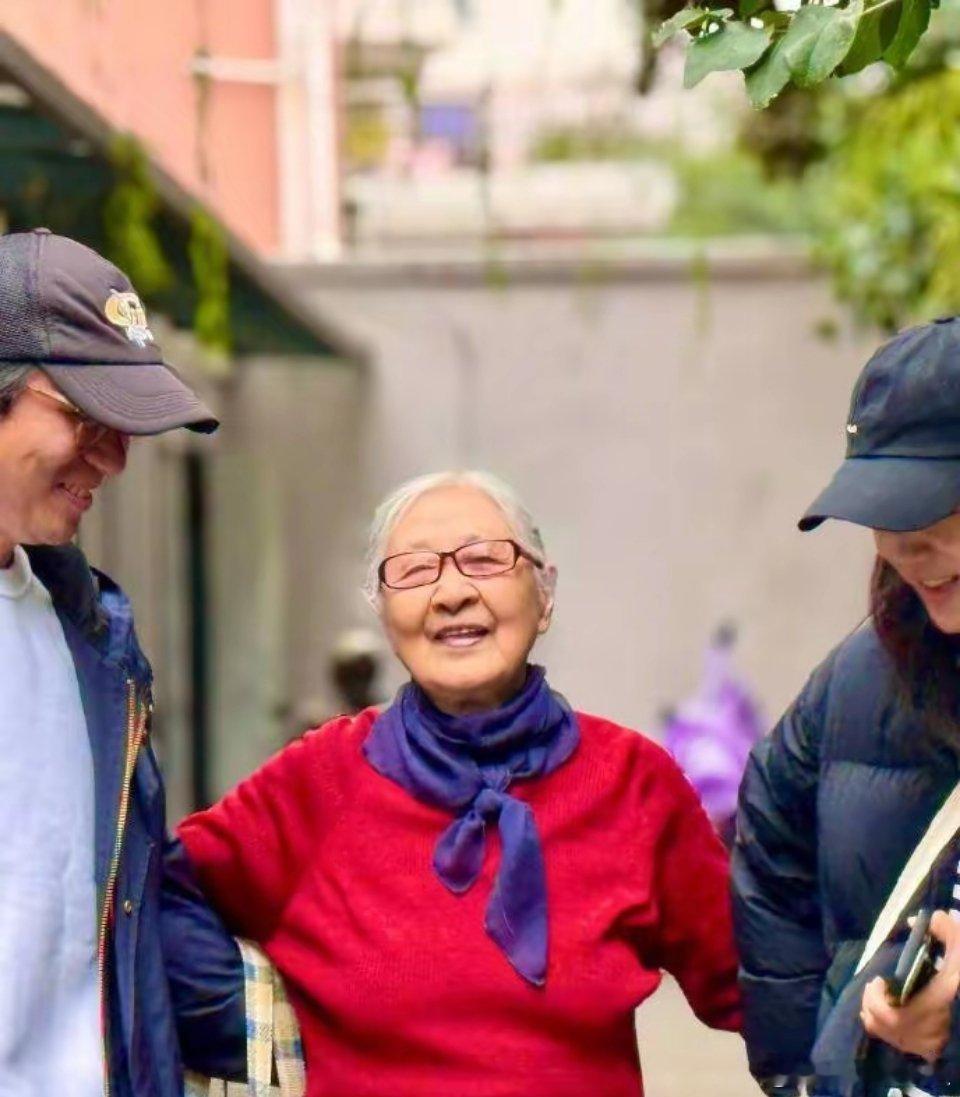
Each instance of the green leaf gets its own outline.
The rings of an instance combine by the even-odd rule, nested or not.
[[[786,35],[777,40],[773,47],[751,71],[746,74],[746,88],[751,104],[758,109],[764,109],[780,93],[789,81],[791,75],[785,52]]]
[[[852,46],[863,10],[863,0],[854,0],[844,8],[813,5],[802,7],[796,13],[784,39],[785,54],[792,78],[799,87],[810,87],[821,82],[831,75],[843,61]]]
[[[711,13],[705,9],[698,7],[687,7],[682,9],[669,19],[662,23],[652,34],[651,41],[655,48],[659,48],[678,33],[700,24]]]
[[[779,11],[772,9],[768,9],[763,11],[757,16],[762,22],[764,26],[769,26],[775,31],[781,31],[785,32],[789,27],[792,19],[791,13],[784,11]]]
[[[745,69],[757,62],[766,50],[772,38],[772,31],[767,28],[754,28],[732,20],[711,33],[694,39],[688,47],[684,75],[684,86],[689,89],[693,87],[711,72]]]
[[[883,54],[883,59],[897,69],[903,67],[927,28],[930,19],[931,7],[930,0],[903,0],[900,17],[895,36]]]
[[[771,6],[773,0],[739,0],[739,15],[741,19],[746,21]]]
[[[860,20],[854,41],[839,70],[842,75],[849,75],[860,71],[868,65],[880,60],[895,36],[900,19],[900,9],[898,4],[883,8],[875,14],[873,9],[867,7]]]

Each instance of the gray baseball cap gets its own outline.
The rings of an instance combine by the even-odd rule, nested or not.
[[[172,366],[165,361],[148,325],[145,310],[128,278],[115,266],[83,244],[39,227],[31,232],[0,235],[0,364],[37,365],[81,411],[102,424],[131,435],[152,435],[180,427],[207,433],[217,430],[218,421]]]

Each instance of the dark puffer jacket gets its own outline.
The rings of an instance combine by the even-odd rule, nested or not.
[[[753,749],[741,789],[737,840],[733,860],[734,909],[745,1003],[745,1033],[751,1070],[757,1078],[814,1073],[811,1058],[817,1035],[836,1021],[838,996],[849,983],[866,939],[899,874],[937,810],[960,777],[956,760],[947,752],[933,754],[921,744],[920,720],[896,691],[892,664],[872,627],[866,625],[841,644],[816,671],[772,733]],[[960,1092],[960,1031],[955,1010],[953,1034],[937,1073],[950,1092]],[[951,875],[940,870],[931,883],[931,899],[939,906],[949,902]],[[848,1042],[852,1063],[861,1034],[854,1004]],[[859,1001],[859,987],[849,986],[846,999]],[[941,861],[955,857],[955,847]]]

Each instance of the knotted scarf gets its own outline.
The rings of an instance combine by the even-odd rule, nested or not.
[[[441,835],[435,847],[433,866],[442,883],[454,893],[464,893],[474,884],[482,868],[486,848],[485,831],[488,821],[498,824],[503,854],[485,916],[485,929],[520,975],[534,985],[544,985],[547,970],[548,932],[546,881],[540,837],[531,808],[507,792],[513,782],[548,775],[569,758],[580,741],[576,718],[564,700],[548,688],[543,667],[530,666],[523,689],[505,705],[486,712],[454,717],[440,711],[414,682],[402,687],[393,704],[376,719],[362,750],[374,769],[422,801],[457,815]]]

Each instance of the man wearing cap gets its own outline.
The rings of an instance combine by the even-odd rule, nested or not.
[[[952,819],[931,849],[909,902],[895,904],[893,931],[874,927],[904,867],[960,776],[960,318],[947,318],[902,332],[875,352],[856,382],[845,422],[846,456],[832,480],[800,520],[800,530],[812,530],[831,517],[871,530],[876,550],[868,618],[818,667],[774,730],[753,750],[741,788],[737,840],[733,857],[733,893],[745,1010],[744,1030],[751,1070],[768,1094],[796,1094],[801,1077],[809,1077],[809,1093],[863,1097],[960,1095],[960,817]],[[888,986],[910,929],[906,919],[922,908],[933,911],[932,934],[940,969],[905,1004],[895,1005]]]
[[[39,230],[0,237],[0,736],[0,974],[0,1095],[17,1097],[182,1097],[179,1024],[186,1056],[196,1068],[235,1077],[244,1067],[242,968],[236,946],[198,895],[178,847],[165,838],[163,786],[150,744],[151,671],[136,641],[129,602],[112,580],[90,569],[72,540],[101,483],[124,470],[131,438],[183,427],[207,433],[217,428],[214,416],[162,358],[133,287],[120,271],[80,243]]]

